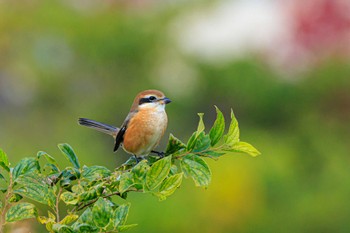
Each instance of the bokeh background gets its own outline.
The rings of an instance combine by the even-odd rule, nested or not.
[[[58,143],[67,142],[74,148],[82,164],[90,165],[97,164],[113,169],[127,159],[128,155],[121,151],[116,154],[112,152],[113,140],[107,136],[78,126],[76,122],[78,117],[87,117],[118,126],[122,123],[136,92],[149,88],[162,89],[173,102],[168,106],[169,124],[167,134],[172,133],[185,141],[196,128],[198,112],[205,112],[205,124],[210,127],[215,118],[214,104],[221,108],[228,120],[231,106],[240,122],[242,140],[250,142],[262,152],[262,156],[255,158],[239,154],[230,154],[217,161],[209,161],[213,175],[212,183],[207,190],[195,188],[191,180],[185,180],[181,188],[166,201],[160,202],[151,195],[133,194],[128,197],[132,205],[128,223],[140,224],[130,232],[219,232],[261,233],[270,232],[350,232],[350,142],[350,2],[346,0],[290,0],[284,1],[262,0],[218,0],[214,1],[154,0],[97,1],[91,0],[52,0],[48,1],[30,0],[1,0],[0,5],[0,147],[6,151],[13,163],[26,156],[35,156],[37,151],[44,150],[67,165],[57,148]],[[44,232],[43,228],[34,222],[28,221],[23,232]],[[166,136],[161,147],[165,146]]]

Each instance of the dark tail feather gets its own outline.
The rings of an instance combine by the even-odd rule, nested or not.
[[[117,134],[119,130],[119,128],[106,124],[92,120],[84,118],[79,118],[78,122],[80,125],[88,127],[110,135],[114,137],[116,137]]]

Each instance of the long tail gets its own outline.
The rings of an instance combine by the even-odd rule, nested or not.
[[[85,126],[110,135],[114,137],[116,137],[117,134],[119,130],[119,128],[106,124],[92,120],[85,118],[79,118],[78,123],[83,126]]]

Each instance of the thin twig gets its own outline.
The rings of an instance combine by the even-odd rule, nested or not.
[[[95,199],[90,201],[83,205],[79,205],[72,210],[72,212],[80,211],[81,210],[95,203],[96,201],[97,203],[98,198]],[[121,196],[121,193],[117,191],[118,192],[114,192],[109,194],[100,197],[105,198],[113,196]],[[124,192],[128,192],[133,191],[136,192],[143,192],[143,190],[131,189]]]

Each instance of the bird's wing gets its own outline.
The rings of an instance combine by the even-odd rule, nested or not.
[[[114,152],[116,152],[120,146],[124,139],[124,135],[127,129],[128,125],[128,124],[130,120],[137,112],[138,111],[133,111],[129,113],[124,122],[121,128],[116,136],[114,150]]]
[[[119,131],[116,137],[115,141],[114,152],[116,152],[120,146],[120,145],[123,141],[125,132],[127,127],[126,126],[125,124]]]

